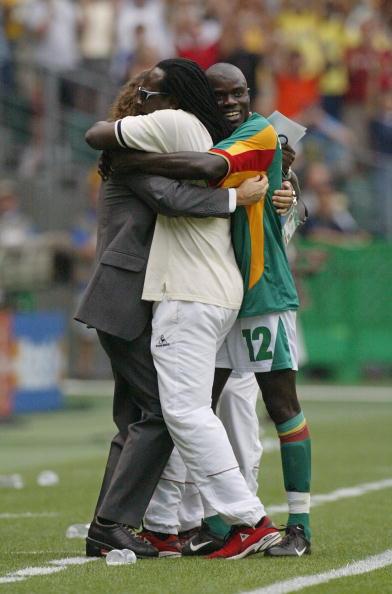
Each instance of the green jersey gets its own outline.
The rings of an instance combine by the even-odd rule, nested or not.
[[[239,317],[250,317],[275,312],[297,309],[299,304],[297,292],[288,262],[282,235],[281,220],[272,203],[272,196],[275,190],[281,188],[282,179],[281,175],[282,159],[280,143],[275,130],[267,119],[254,112],[232,135],[212,148],[211,152],[222,156],[228,161],[229,171],[220,185],[224,187],[237,187],[244,179],[261,174],[266,174],[270,183],[266,198],[249,207],[238,207],[232,216],[232,238],[236,259],[244,280],[244,297]]]

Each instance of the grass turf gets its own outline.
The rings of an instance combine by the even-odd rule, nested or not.
[[[113,432],[110,398],[69,398],[66,411],[22,417],[14,424],[2,426],[0,436],[0,474],[21,473],[27,485],[22,490],[0,489],[1,513],[54,513],[58,516],[0,519],[0,578],[9,572],[28,567],[47,567],[50,560],[85,554],[83,541],[66,539],[64,535],[68,524],[89,522],[99,486],[109,442]],[[102,559],[83,566],[71,566],[55,575],[29,577],[24,581],[0,585],[0,592],[29,594],[33,593],[158,594],[235,594],[301,575],[310,575],[326,571],[392,548],[392,532],[390,506],[391,489],[385,489],[361,496],[319,506],[312,511],[313,554],[299,559],[270,559],[257,555],[235,562],[198,559],[171,559],[139,561],[134,566],[108,567]],[[313,493],[327,493],[339,488],[392,477],[390,435],[392,416],[391,404],[306,402],[304,408],[312,433],[314,466]],[[342,579],[305,589],[310,593],[365,593],[392,592],[392,566],[366,574]],[[264,454],[260,477],[261,491],[265,505],[283,503],[285,498],[282,486],[279,451]],[[46,469],[56,470],[61,480],[58,486],[44,488],[37,485],[36,478],[39,472]],[[286,514],[275,514],[275,523],[284,523]],[[267,436],[274,437],[274,428],[265,422]],[[331,393],[336,394],[337,388],[331,387]]]

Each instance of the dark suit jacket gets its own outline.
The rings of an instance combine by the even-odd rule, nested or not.
[[[203,188],[157,176],[114,174],[111,179],[103,184],[98,209],[98,237],[96,267],[75,315],[75,319],[104,332],[128,340],[132,340],[139,336],[151,315],[151,303],[141,300],[147,262],[153,235],[157,212],[168,216],[217,217],[229,217],[228,190]]]

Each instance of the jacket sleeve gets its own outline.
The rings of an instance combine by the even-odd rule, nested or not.
[[[129,176],[129,187],[137,197],[147,203],[155,212],[168,216],[187,216],[200,218],[207,217],[215,217],[226,218],[230,216],[229,205],[229,191],[225,189],[217,189],[197,186],[187,182],[182,182],[159,176],[150,176],[139,174]]]

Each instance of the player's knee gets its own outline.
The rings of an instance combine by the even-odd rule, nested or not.
[[[301,410],[296,391],[295,382],[295,372],[291,370],[282,370],[261,374],[257,374],[257,378],[267,410],[275,424],[283,423],[297,415]]]
[[[271,418],[275,424],[280,424],[285,422],[298,415],[301,410],[301,408],[296,395],[287,395],[284,397],[277,397],[265,400],[266,407],[269,414]]]
[[[180,427],[184,430],[194,430],[200,423],[204,423],[206,413],[210,413],[210,407],[200,407],[196,410],[190,410],[178,409],[170,405],[161,407],[163,408],[163,414],[165,421],[169,427]]]

